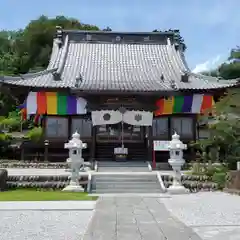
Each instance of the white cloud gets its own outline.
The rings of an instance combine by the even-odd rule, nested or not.
[[[217,56],[208,60],[203,63],[197,64],[195,68],[192,71],[195,73],[203,72],[215,69],[218,66],[223,62],[222,55],[217,55]]]

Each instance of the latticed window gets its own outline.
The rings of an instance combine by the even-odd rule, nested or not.
[[[71,128],[72,128],[71,130],[72,134],[77,131],[80,135],[80,137],[91,137],[92,125],[92,123],[90,119],[84,118],[75,117],[73,118],[72,119],[72,124]]]
[[[179,137],[190,138],[192,139],[194,135],[193,128],[193,119],[188,117],[175,117],[177,118],[172,117],[171,120],[171,134],[175,134],[173,133],[175,132],[181,136]]]
[[[53,138],[63,137],[64,138],[68,138],[68,118],[60,117],[47,117],[46,122],[46,137]]]
[[[153,119],[153,123],[152,127],[153,133],[153,137],[157,137],[161,139],[168,139],[169,134],[168,123],[168,117],[163,117],[159,118]]]

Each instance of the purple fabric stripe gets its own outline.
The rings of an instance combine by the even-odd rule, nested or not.
[[[77,104],[76,97],[74,96],[67,96],[67,114],[72,115],[77,114]]]
[[[182,112],[185,113],[183,112],[187,113],[191,112],[191,109],[193,100],[193,96],[184,96],[184,103],[182,107]]]

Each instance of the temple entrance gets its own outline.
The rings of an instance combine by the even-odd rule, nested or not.
[[[117,123],[119,124],[107,125],[102,125],[97,127],[96,141],[99,142],[119,142],[119,144],[122,140],[122,135],[123,137],[123,141],[124,143],[131,142],[140,142],[144,143],[145,137],[145,127],[141,126],[137,126],[131,125],[124,123]]]
[[[109,125],[102,125],[97,127],[96,140],[96,159],[99,161],[115,161],[114,148],[121,147],[122,143],[122,135],[123,139],[124,147],[128,149],[128,154],[127,161],[147,161],[147,142],[145,136],[145,127],[141,126],[135,126],[124,123],[122,129],[122,123],[117,124]]]

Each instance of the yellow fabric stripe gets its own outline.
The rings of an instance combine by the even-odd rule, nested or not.
[[[166,99],[164,99],[164,103],[163,114],[172,114],[173,112],[174,101],[174,97],[170,97]]]
[[[47,114],[52,115],[56,115],[57,113],[57,93],[55,92],[46,92],[47,104]]]

